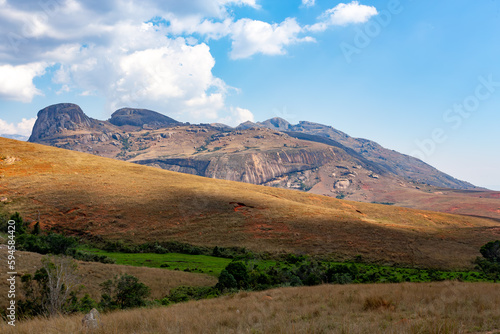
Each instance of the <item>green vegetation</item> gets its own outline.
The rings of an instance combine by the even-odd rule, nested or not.
[[[480,251],[483,257],[484,258],[477,258],[476,261],[477,267],[491,280],[500,281],[500,241],[499,240],[495,241],[492,241],[481,247]]]
[[[119,277],[117,276],[112,280],[108,280],[102,283],[101,286],[103,292],[99,306],[101,310],[108,311],[116,309],[122,309],[145,306],[146,304],[146,298],[150,293],[150,289],[135,277],[127,274],[124,274]]]
[[[85,253],[90,253],[99,256],[103,256],[112,259],[117,264],[158,268],[164,268],[172,270],[177,270],[189,272],[207,273],[211,275],[218,276],[221,272],[232,260],[216,257],[204,255],[194,255],[175,253],[164,253],[160,254],[152,253],[132,253],[110,252],[86,246],[79,249],[85,250]]]
[[[57,257],[47,256],[42,259],[42,268],[38,269],[34,275],[26,274],[21,277],[22,287],[24,294],[24,299],[19,300],[17,304],[18,315],[22,318],[26,318],[41,315],[46,315],[53,316],[59,314],[65,314],[77,312],[84,312],[94,307],[95,303],[86,294],[80,301],[76,296],[77,291],[83,286],[79,286],[79,277],[77,273],[77,265],[71,258],[58,256]]]

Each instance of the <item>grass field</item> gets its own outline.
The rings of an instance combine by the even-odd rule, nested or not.
[[[252,293],[244,292],[221,298],[176,304],[168,307],[120,311],[102,315],[102,327],[92,333],[107,334],[115,333],[126,334],[139,333],[143,334],[178,333],[287,333],[348,333],[352,334],[379,333],[434,333],[438,334],[471,333],[500,333],[500,296],[498,284],[441,282],[437,283],[417,283],[356,285],[326,285],[314,287],[284,288]],[[49,319],[36,319],[20,323],[14,328],[0,322],[0,332],[5,334],[60,333],[85,333],[81,324],[82,315]]]
[[[145,267],[158,268],[163,268],[171,270],[189,271],[203,273],[218,277],[219,273],[232,261],[229,259],[200,255],[192,255],[173,253],[160,254],[150,253],[128,253],[108,252],[96,248],[83,247],[79,248],[83,251],[95,254],[104,255],[114,260],[116,264]]]

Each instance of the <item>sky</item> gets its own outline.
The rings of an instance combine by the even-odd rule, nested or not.
[[[500,190],[500,0],[390,0],[376,1],[288,0],[114,0],[0,0],[0,133],[29,135],[39,110],[49,105],[64,102],[77,103],[89,117],[104,120],[122,106],[152,109],[181,121],[195,123],[225,123],[233,126],[245,121],[261,121],[274,117],[283,117],[293,124],[305,120],[330,125],[352,136],[373,140],[387,148],[417,157],[448,174],[479,186]]]

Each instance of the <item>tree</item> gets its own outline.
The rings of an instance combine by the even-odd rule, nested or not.
[[[47,272],[46,287],[47,298],[46,298],[43,306],[49,315],[55,315],[62,312],[63,306],[69,298],[71,293],[80,283],[80,277],[77,271],[77,265],[70,257],[51,256],[47,256],[42,259],[43,269]]]
[[[40,223],[39,222],[35,222],[37,223],[35,224],[32,232],[30,233],[34,235],[39,235],[41,231],[40,227]]]
[[[77,303],[75,289],[79,285],[80,278],[77,273],[77,265],[71,258],[47,256],[42,259],[42,268],[38,269],[34,275],[26,274],[21,277],[25,299],[18,302],[18,308],[21,316],[26,316],[28,317],[43,314],[51,316],[61,313],[65,313],[77,311],[67,307],[70,304]]]
[[[490,279],[497,281],[500,277],[500,240],[496,240],[488,243],[481,247],[480,252],[482,254],[483,258],[478,257],[476,260],[476,265],[477,263],[479,269],[483,271]]]
[[[480,252],[484,258],[490,262],[495,263],[500,263],[500,240],[496,240],[498,241],[492,241],[481,247]]]
[[[230,262],[226,267],[221,273],[219,277],[219,284],[218,282],[219,289],[230,289],[234,288],[243,289],[248,288],[250,281],[250,277],[246,266],[242,261]]]
[[[145,306],[146,304],[146,298],[150,293],[150,288],[140,282],[135,276],[124,274],[119,277],[115,277],[113,281],[109,280],[101,283],[101,288],[103,293],[101,297],[100,307],[106,310],[110,310],[115,308],[119,308],[123,309],[127,308]]]
[[[26,233],[26,225],[18,212],[15,212],[14,214],[10,216],[9,220],[11,220],[15,221],[15,229],[16,235],[20,235]]]
[[[232,275],[225,269],[224,268],[219,276],[219,279],[216,288],[220,290],[220,291],[228,289],[234,289],[238,287],[238,284],[233,275]]]

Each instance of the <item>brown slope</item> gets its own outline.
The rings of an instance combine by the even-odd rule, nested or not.
[[[206,178],[173,172],[41,145],[0,138],[0,194],[3,210],[18,211],[33,222],[39,215],[42,226],[61,228],[80,234],[135,242],[174,240],[209,246],[243,246],[255,251],[292,252],[332,255],[338,258],[350,258],[359,254],[369,260],[432,267],[470,267],[482,244],[500,237],[500,226],[492,220],[363,203],[351,202],[300,192]]]

